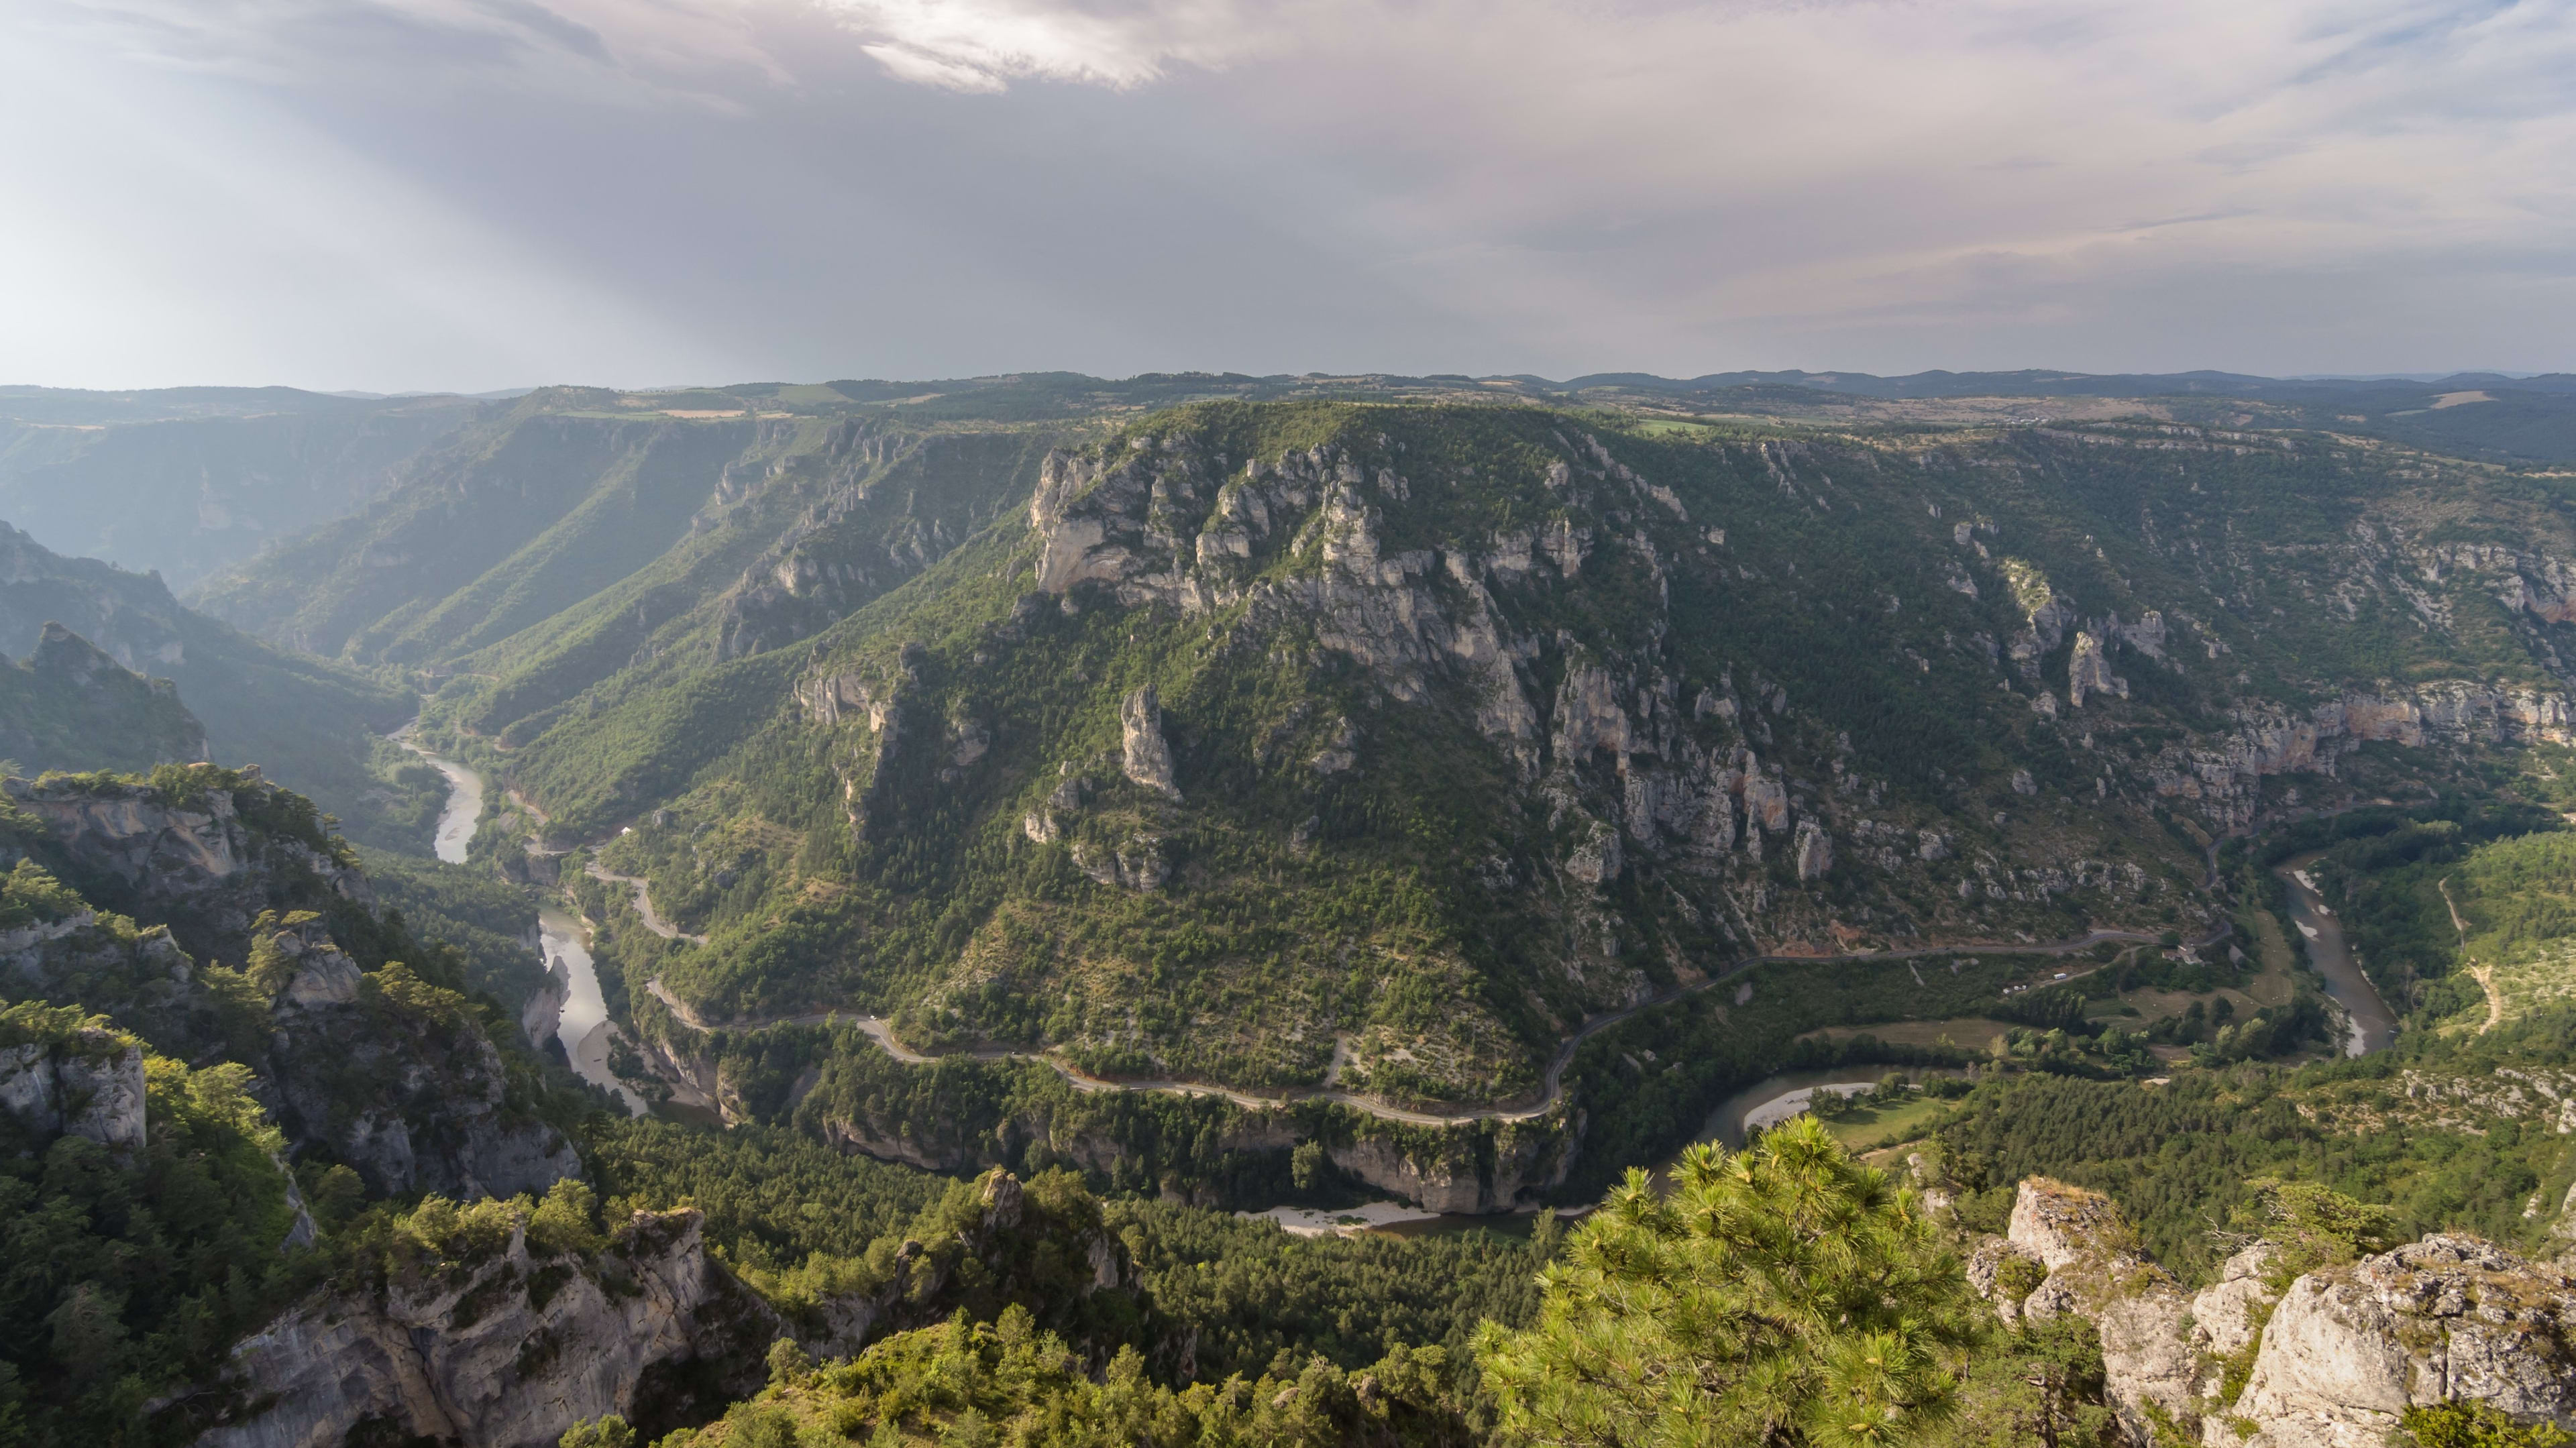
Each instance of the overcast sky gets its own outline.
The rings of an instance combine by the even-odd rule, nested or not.
[[[966,375],[1032,369],[1695,374],[1737,368],[2376,371],[2576,369],[2576,1],[2248,0],[1691,3],[1521,0],[7,0],[0,33],[0,381],[110,387],[206,382],[384,390]]]

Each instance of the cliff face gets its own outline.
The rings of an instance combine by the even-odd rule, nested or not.
[[[637,1213],[596,1256],[532,1251],[523,1227],[491,1259],[408,1286],[394,1283],[364,1295],[325,1295],[298,1308],[235,1348],[225,1387],[249,1412],[200,1436],[200,1448],[334,1448],[362,1425],[474,1448],[548,1448],[577,1421],[632,1412],[650,1373],[692,1360],[708,1360],[735,1395],[757,1387],[759,1354],[777,1330],[777,1321],[708,1257],[696,1212]]]
[[[962,1304],[988,1317],[1005,1301],[1038,1301],[1042,1319],[1094,1293],[1135,1291],[1137,1269],[1085,1194],[1055,1199],[998,1170],[951,1198],[935,1231],[901,1244],[883,1278],[868,1290],[825,1298],[793,1324],[770,1310],[706,1250],[697,1212],[637,1213],[598,1250],[550,1250],[533,1242],[524,1221],[490,1252],[398,1274],[369,1288],[321,1293],[236,1346],[220,1389],[233,1411],[198,1440],[199,1448],[338,1448],[353,1432],[418,1436],[471,1448],[550,1448],[573,1423],[609,1414],[648,1421],[687,1382],[739,1399],[757,1389],[765,1374],[764,1353],[778,1337],[795,1336],[816,1354],[851,1355],[883,1333],[943,1321]]]
[[[142,1048],[130,1037],[98,1027],[85,1027],[47,1039],[23,1039],[10,1043],[19,1032],[0,1025],[0,1106],[39,1139],[65,1134],[83,1137],[126,1153],[143,1145],[147,1128]]]
[[[1203,1102],[1204,1125],[1227,1154],[1284,1156],[1303,1143],[1318,1142],[1337,1171],[1375,1191],[1442,1213],[1485,1214],[1514,1211],[1565,1180],[1577,1153],[1577,1134],[1562,1111],[1520,1120],[1488,1119],[1446,1126],[1397,1123],[1319,1107],[1247,1109],[1228,1103]],[[826,1108],[819,1097],[793,1110],[797,1123],[841,1149],[934,1171],[955,1172],[995,1166],[1036,1150],[1045,1157],[1109,1175],[1133,1164],[1139,1152],[1115,1113],[1098,1117],[1076,1110],[1032,1109],[994,1124],[932,1123]],[[711,1065],[701,1059],[660,1065],[665,1076],[703,1080]]]
[[[233,1055],[258,1072],[257,1092],[297,1150],[320,1146],[355,1168],[376,1193],[434,1191],[471,1197],[537,1190],[580,1169],[569,1142],[512,1101],[507,1066],[462,995],[422,979],[397,961],[367,970],[332,935],[333,917],[358,930],[374,928],[372,888],[306,802],[249,774],[207,769],[172,791],[138,781],[7,779],[0,789],[38,828],[16,851],[48,860],[86,897],[152,923],[146,928],[86,911],[0,936],[0,986],[23,998],[73,1002],[108,1014],[175,1056]],[[216,990],[205,971],[228,961],[242,973]]]
[[[373,893],[358,867],[332,852],[312,807],[268,783],[255,770],[207,775],[208,784],[185,795],[167,795],[142,782],[0,780],[10,799],[46,827],[73,883],[101,906],[171,927],[183,947],[201,956],[245,958],[253,921],[265,910],[318,907],[332,900],[372,906]]]
[[[2020,1185],[2007,1237],[1982,1243],[1971,1263],[1971,1280],[2007,1318],[2077,1314],[2096,1323],[2104,1353],[2106,1388],[2130,1437],[2143,1446],[2196,1436],[2210,1448],[2357,1448],[2386,1441],[2407,1408],[2461,1400],[2480,1401],[2521,1421],[2576,1426],[2576,1276],[2471,1238],[2437,1235],[2343,1266],[2306,1273],[2280,1286],[2272,1244],[2256,1242],[2228,1261],[2219,1282],[2191,1295],[2136,1248],[2134,1232],[2107,1197],[2034,1178]],[[2251,1366],[2232,1402],[2225,1395],[2229,1362]]]
[[[392,965],[370,976],[312,922],[278,928],[257,945],[287,975],[269,1014],[264,1070],[280,1125],[297,1144],[325,1143],[379,1194],[435,1193],[470,1198],[538,1191],[581,1170],[577,1153],[558,1131],[513,1109],[501,1052],[457,1000]]]
[[[2251,1374],[2231,1413],[2210,1422],[2207,1439],[2216,1448],[2240,1441],[2261,1448],[2334,1448],[2383,1438],[2408,1408],[2464,1398],[2486,1403],[2518,1420],[2576,1428],[2576,1276],[2468,1237],[2435,1236],[2356,1263],[2299,1277],[2283,1295],[2263,1331]]]

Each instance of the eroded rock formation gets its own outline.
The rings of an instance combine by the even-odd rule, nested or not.
[[[1980,1242],[1970,1260],[1970,1281],[2009,1321],[2071,1313],[2092,1320],[2101,1335],[2108,1394],[2133,1442],[2153,1446],[2196,1437],[2212,1448],[2372,1448],[2388,1440],[2407,1407],[2476,1399],[2521,1421],[2576,1426],[2576,1276],[2473,1238],[2438,1235],[2342,1266],[2308,1272],[2284,1283],[2274,1245],[2256,1241],[2229,1259],[2215,1284],[2190,1295],[2136,1246],[2136,1233],[2107,1196],[2036,1177],[2019,1187],[2007,1237]],[[2226,1397],[2230,1363],[2245,1369],[2240,1392]]]

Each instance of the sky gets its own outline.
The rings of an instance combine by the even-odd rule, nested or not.
[[[2229,370],[2270,374],[2576,370],[2576,0],[1773,0],[8,0],[0,26],[0,382],[112,388],[219,382],[383,391],[988,375],[1021,370],[1699,374],[1739,368]]]

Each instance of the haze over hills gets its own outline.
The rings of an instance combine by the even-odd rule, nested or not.
[[[271,645],[180,604],[160,580],[93,559],[61,557],[16,529],[0,523],[0,648],[37,652],[40,666],[57,625],[128,670],[176,685],[180,709],[204,725],[198,751],[154,756],[261,766],[337,814],[357,837],[379,845],[424,838],[437,795],[416,778],[407,785],[388,776],[393,748],[376,737],[407,720],[417,707],[410,689],[370,678],[348,667]],[[126,749],[64,768],[133,767],[152,762]],[[38,753],[19,760],[32,768],[58,767],[55,760]],[[170,738],[169,726],[155,725],[151,737]]]
[[[356,401],[285,388],[184,388],[112,393],[0,387],[0,515],[61,553],[107,559],[138,572],[156,572],[183,590],[217,566],[253,555],[262,545],[358,507],[407,459],[451,433],[472,415],[474,403],[450,397]]]
[[[1654,405],[1841,424],[1908,420],[1891,406],[1985,399],[2151,399],[2147,409],[2191,422],[2225,422],[2209,400],[2228,397],[2262,404],[2237,424],[2341,429],[2496,460],[2576,462],[2576,377],[2463,373],[2431,380],[2276,379],[2217,372],[2108,376],[2038,370],[1880,377],[1850,372],[1734,372],[1679,379],[1611,372],[1558,381],[1527,375],[1476,377],[1145,375],[1118,381],[1065,374],[596,393],[633,409],[829,411],[854,404],[885,405],[924,419],[952,410],[990,418],[1077,418],[1110,409],[1220,398],[1522,396],[1566,403]],[[58,552],[106,558],[138,571],[159,571],[181,592],[276,541],[357,510],[471,421],[506,413],[525,394],[356,396],[271,388],[181,388],[109,392],[0,386],[0,514]]]

